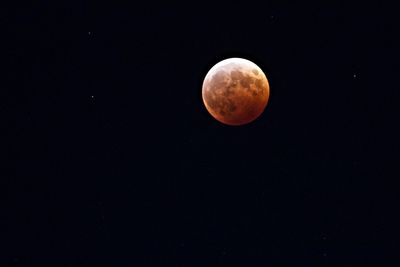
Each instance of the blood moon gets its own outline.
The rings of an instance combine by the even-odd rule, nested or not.
[[[270,93],[269,83],[263,71],[254,63],[248,60],[241,58],[230,58],[221,61],[212,67],[207,74],[204,80],[202,88],[202,97],[206,108],[211,115],[217,120],[228,125],[243,125],[252,122],[261,115],[267,105]]]

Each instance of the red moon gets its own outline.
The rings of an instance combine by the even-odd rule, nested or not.
[[[219,62],[210,69],[204,80],[202,88],[202,97],[206,108],[211,115],[217,120],[228,125],[243,125],[252,122],[261,115],[267,105],[270,93],[269,83],[263,71],[255,64],[248,60],[240,58],[230,58]]]

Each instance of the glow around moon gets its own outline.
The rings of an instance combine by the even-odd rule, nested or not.
[[[229,58],[218,63],[211,68],[205,77],[202,88],[202,98],[208,112],[217,120],[228,125],[243,125],[252,122],[261,115],[267,105],[270,93],[269,83],[263,71],[255,64],[248,60],[240,58]]]

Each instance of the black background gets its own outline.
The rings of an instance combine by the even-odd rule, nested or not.
[[[49,1],[2,10],[0,23],[5,26],[4,41],[2,105],[5,160],[1,182],[0,259],[4,266],[35,266],[39,264],[60,266],[383,266],[398,253],[397,223],[398,199],[396,182],[399,158],[398,95],[398,32],[395,7],[381,3],[291,4],[267,2],[259,4],[155,4],[80,3]],[[263,69],[269,80],[271,90],[270,101],[264,113],[253,123],[239,127],[226,126],[216,121],[207,113],[201,98],[202,81],[209,69],[219,61],[229,57],[242,57],[253,61]]]

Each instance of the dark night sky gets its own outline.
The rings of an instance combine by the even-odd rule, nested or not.
[[[334,4],[289,4],[266,2],[262,5],[202,5],[189,2],[184,5],[159,5],[117,4],[111,1],[79,4],[48,1],[0,11],[0,24],[5,26],[2,62],[8,66],[2,74],[1,110],[6,157],[0,183],[0,266],[125,266],[382,266],[398,253],[398,188],[394,179],[398,178],[399,138],[398,24],[394,7],[381,4],[352,5],[346,2]],[[271,91],[269,104],[261,117],[249,125],[238,127],[222,125],[208,114],[201,99],[201,84],[208,70],[217,62],[228,57],[244,57],[260,65],[269,79]]]

